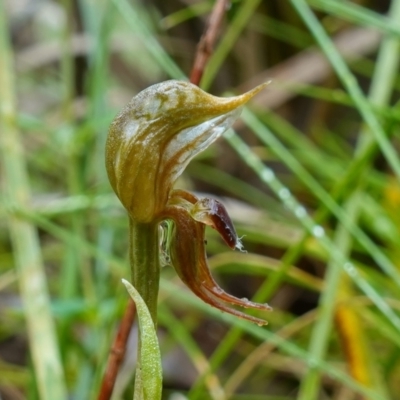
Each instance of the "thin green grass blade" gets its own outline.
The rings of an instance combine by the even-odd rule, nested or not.
[[[312,44],[312,39],[311,35],[305,32],[301,29],[286,22],[282,21],[266,16],[259,14],[254,14],[251,25],[250,24],[249,28],[269,36],[290,44],[299,48],[304,48]]]
[[[271,147],[285,163],[308,187],[313,193],[339,220],[354,236],[357,240],[388,275],[392,277],[396,283],[400,288],[400,272],[372,240],[355,224],[348,219],[346,214],[343,210],[324,189],[304,168],[293,156],[279,141],[268,128],[259,121],[249,110],[245,109],[242,114],[242,119],[266,145]]]
[[[380,50],[373,79],[372,81],[369,98],[371,102],[377,105],[382,106],[386,105],[389,101],[398,67],[399,59],[400,42],[397,38],[389,37],[384,40]],[[328,265],[327,288],[322,295],[320,303],[320,307],[324,312],[321,313],[321,317],[317,322],[313,331],[309,349],[314,358],[322,359],[325,353],[329,338],[329,330],[332,322],[339,281],[339,268],[333,259]],[[310,369],[302,381],[299,395],[299,399],[304,400],[309,400],[316,399],[318,395],[320,382],[320,376],[318,371],[314,369]],[[356,190],[355,192],[350,193],[347,206],[345,208],[346,215],[356,223],[359,217],[354,215],[360,212],[362,197],[360,197],[360,191]],[[342,221],[337,230],[338,244],[347,254],[350,251],[347,234],[344,230],[344,225]],[[356,153],[362,151],[363,148],[370,145],[372,139],[367,130],[361,130],[356,149]],[[393,1],[390,13],[390,17],[391,21],[397,21],[400,16],[400,1]],[[371,359],[367,359],[367,363],[372,367],[374,363]],[[373,376],[379,376],[378,372],[374,371]],[[359,339],[363,342],[362,338]]]
[[[132,32],[136,33],[146,46],[146,47],[155,60],[168,76],[174,79],[185,79],[185,75],[176,64],[157,40],[154,34],[146,24],[140,17],[140,13],[133,9],[131,5],[125,0],[112,0],[115,6],[132,29]],[[134,8],[138,8],[137,3]]]
[[[260,0],[247,0],[241,4],[232,22],[224,33],[224,35],[220,43],[210,59],[205,69],[204,74],[199,85],[203,90],[207,91],[211,85],[223,62],[226,58],[234,44],[248,23],[249,20],[260,3]]]
[[[400,30],[396,21],[390,19],[360,5],[346,1],[328,0],[307,0],[307,3],[320,10],[336,16],[350,22],[368,27],[373,27],[378,29],[384,33],[399,37],[400,37]]]
[[[271,258],[251,253],[241,253],[237,254],[229,252],[231,253],[220,253],[211,257],[209,263],[212,270],[216,269],[220,272],[224,273],[235,274],[239,273],[253,275],[269,275],[271,271],[279,271],[281,267],[281,263]],[[303,271],[297,267],[292,266],[288,272],[284,274],[285,281],[297,286],[304,287],[317,292],[322,292],[324,287],[324,282],[320,279],[310,274]]]
[[[210,183],[223,189],[248,202],[277,215],[282,212],[280,205],[277,201],[252,185],[249,184],[219,169],[205,165],[205,164],[198,165],[194,160],[191,165],[187,168],[191,176],[201,180],[205,182]]]
[[[387,400],[379,394],[372,390],[361,385],[355,381],[343,371],[326,362],[317,360],[313,358],[305,351],[291,341],[287,341],[268,329],[262,328],[230,315],[219,311],[198,300],[195,296],[188,296],[187,293],[175,284],[169,281],[163,280],[161,283],[161,289],[169,294],[202,311],[220,320],[224,320],[227,324],[238,327],[250,335],[263,341],[267,341],[272,343],[281,350],[289,355],[302,360],[308,366],[313,366],[321,370],[334,379],[342,383],[346,386],[363,395],[375,400]]]
[[[319,312],[319,316],[313,328],[309,344],[309,349],[310,355],[314,358],[322,360],[327,348],[333,321],[333,317],[337,303],[336,300],[338,295],[342,270],[339,264],[332,260],[328,263],[325,279],[326,284],[325,289],[321,294],[318,307]],[[320,371],[315,368],[310,368],[301,382],[299,394],[299,400],[308,400],[315,399],[319,393],[320,377]],[[348,233],[341,224],[340,228],[336,230],[334,241],[336,246],[348,257],[350,253],[352,244]],[[346,205],[348,218],[355,222],[358,217],[360,196],[355,193]]]
[[[203,373],[208,370],[209,364],[207,359],[191,334],[190,331],[183,321],[174,316],[172,312],[164,304],[160,304],[159,309],[159,320],[169,331],[171,336],[175,338],[175,340],[184,350],[199,373]],[[212,400],[221,400],[226,399],[226,395],[216,374],[210,374],[206,380],[206,385]]]
[[[189,4],[184,8],[172,13],[162,19],[161,24],[164,29],[170,29],[176,26],[194,18],[199,17],[210,12],[212,9],[212,4],[208,2],[201,2],[197,3]]]
[[[8,218],[11,240],[14,251],[20,291],[27,325],[29,343],[38,391],[42,400],[67,399],[67,392],[54,324],[51,313],[47,283],[44,266],[42,260],[38,232],[33,224],[15,214],[13,207],[23,207],[28,205],[31,199],[30,190],[25,157],[16,123],[16,93],[13,60],[5,11],[3,1],[0,5],[0,144],[0,157],[4,174],[4,185],[6,189],[6,199],[8,206]]]
[[[370,129],[373,136],[396,176],[400,181],[400,162],[397,153],[387,138],[385,132],[374,113],[372,108],[362,91],[355,78],[324,29],[307,4],[304,0],[291,0],[292,4],[308,27],[336,72],[339,78],[353,100],[355,105],[366,124]]]
[[[253,169],[262,181],[268,185],[288,208],[299,220],[307,231],[318,240],[322,247],[340,264],[343,269],[363,292],[367,295],[399,332],[400,330],[400,318],[384,300],[380,294],[366,281],[360,272],[353,263],[349,261],[327,236],[323,228],[314,222],[312,218],[308,215],[304,207],[294,198],[290,192],[276,177],[273,171],[265,166],[262,162],[239,137],[232,130],[228,130],[224,136],[228,142],[235,150],[246,164]]]

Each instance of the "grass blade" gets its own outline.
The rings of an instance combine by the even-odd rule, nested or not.
[[[11,239],[15,254],[15,263],[17,267],[20,292],[23,301],[25,316],[27,321],[29,341],[39,394],[42,400],[66,399],[67,395],[63,372],[54,325],[50,310],[50,304],[44,267],[42,260],[38,235],[34,225],[14,213],[11,204],[15,207],[26,206],[30,200],[29,185],[23,150],[16,123],[16,105],[12,55],[9,41],[8,30],[5,18],[4,2],[0,4],[0,127],[1,131],[0,140],[0,152],[4,170],[4,181],[6,189],[9,213],[8,217]]]
[[[312,12],[304,0],[291,0],[291,2],[313,35],[333,67],[342,83],[347,90],[364,121],[370,129],[383,154],[399,180],[400,180],[400,161],[394,148],[387,138],[384,130],[376,117],[370,104],[367,100],[360,87],[357,83],[354,76],[351,72],[329,37],[318,20]]]

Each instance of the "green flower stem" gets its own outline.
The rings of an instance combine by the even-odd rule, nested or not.
[[[157,317],[157,302],[159,287],[160,271],[159,254],[158,223],[153,222],[149,223],[137,223],[130,218],[130,223],[129,254],[131,269],[132,283],[145,302],[150,312],[154,325],[156,325]]]
[[[131,270],[131,277],[133,286],[138,292],[144,301],[147,307],[155,328],[157,324],[157,303],[159,287],[160,273],[159,253],[158,232],[158,223],[138,223],[129,217],[129,255]],[[135,394],[134,399],[142,399],[141,395],[143,391],[142,362],[142,353],[143,339],[141,331],[139,331],[138,352],[136,372]]]

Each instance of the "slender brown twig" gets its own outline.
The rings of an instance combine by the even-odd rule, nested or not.
[[[136,308],[134,302],[130,299],[129,299],[126,310],[121,321],[118,331],[111,349],[105,373],[103,377],[102,383],[99,394],[98,400],[110,400],[120,365],[123,361],[125,354],[127,341],[135,318]]]
[[[129,300],[126,311],[122,318],[118,331],[111,349],[105,373],[102,382],[98,398],[98,400],[109,400],[112,394],[119,368],[124,358],[126,349],[126,344],[134,321],[136,309],[133,301]],[[204,72],[207,62],[212,53],[224,16],[229,4],[229,0],[216,0],[216,2],[206,27],[205,31],[198,44],[194,64],[190,76],[190,82],[194,84],[198,85]]]
[[[190,82],[194,84],[198,85],[204,72],[205,67],[212,53],[218,34],[220,30],[225,13],[229,5],[229,0],[217,0],[211,14],[204,33],[199,42],[197,49],[194,64],[190,76]]]

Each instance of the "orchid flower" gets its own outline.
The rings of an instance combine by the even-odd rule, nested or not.
[[[237,310],[231,305],[263,310],[271,310],[269,306],[234,297],[220,288],[213,278],[208,266],[205,248],[205,226],[208,225],[215,229],[230,248],[242,250],[242,245],[237,235],[232,222],[223,204],[214,199],[200,198],[186,191],[174,189],[174,184],[190,161],[218,138],[228,129],[239,115],[244,104],[267,85],[263,84],[242,95],[228,98],[221,98],[210,95],[191,83],[171,80],[147,88],[134,97],[112,122],[106,146],[106,167],[111,185],[129,215],[131,230],[131,261],[133,282],[147,303],[154,319],[159,276],[160,240],[158,236],[159,226],[163,221],[174,221],[167,245],[171,263],[181,279],[195,295],[207,303],[221,310],[259,324],[267,324],[263,320]]]

